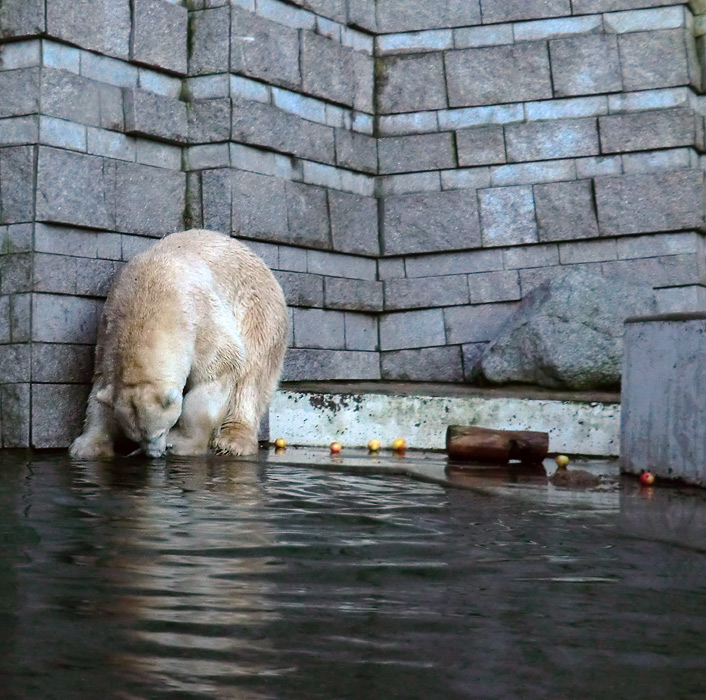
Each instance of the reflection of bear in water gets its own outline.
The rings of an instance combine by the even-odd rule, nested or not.
[[[169,235],[128,263],[114,284],[106,302],[98,334],[94,380],[88,403],[84,432],[71,444],[71,456],[83,458],[112,457],[114,442],[121,431],[151,456],[161,456],[167,448],[179,455],[203,454],[211,447],[219,452],[237,455],[256,453],[258,424],[278,383],[286,347],[287,315],[283,292],[265,264],[246,246],[222,234],[200,229]]]

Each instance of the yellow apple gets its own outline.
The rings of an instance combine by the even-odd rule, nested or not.
[[[406,441],[402,438],[396,438],[392,443],[392,451],[404,451],[406,448]]]
[[[274,444],[276,448],[285,448],[287,444],[285,439],[280,437],[276,439]]]
[[[567,467],[570,461],[569,457],[565,455],[557,455],[555,459],[557,465],[561,468]]]
[[[375,452],[379,451],[381,447],[381,443],[380,440],[376,439],[371,439],[368,444],[368,448],[370,452]]]

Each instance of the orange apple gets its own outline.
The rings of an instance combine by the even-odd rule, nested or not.
[[[371,439],[368,444],[368,447],[369,451],[373,452],[377,452],[381,449],[381,444],[380,440],[376,439]]]
[[[342,445],[339,442],[336,441],[332,442],[330,446],[330,450],[331,454],[336,454],[340,453],[342,449]]]
[[[396,438],[392,443],[392,451],[403,451],[407,448],[406,442],[403,438]]]

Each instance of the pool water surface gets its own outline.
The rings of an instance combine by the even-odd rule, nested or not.
[[[110,463],[73,462],[62,455],[11,453],[0,456],[0,697],[4,700],[205,699],[396,698],[701,700],[706,697],[706,496],[700,491],[676,488],[645,489],[628,479],[616,490],[581,500],[537,481],[506,495],[489,488],[453,488],[393,474],[353,473],[334,463],[326,471],[298,463],[212,458],[181,460],[120,459]]]

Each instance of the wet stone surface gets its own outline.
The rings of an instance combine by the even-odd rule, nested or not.
[[[703,660],[706,649],[706,493],[675,487],[642,488],[634,478],[619,479],[614,461],[570,464],[604,476],[610,488],[596,492],[555,488],[543,474],[496,469],[448,471],[441,455],[410,452],[397,458],[386,451],[375,457],[345,447],[341,457],[331,457],[327,451],[290,449],[246,461],[219,458],[154,460],[121,458],[109,463],[72,462],[62,455],[2,454],[0,474],[0,684],[3,698],[262,698],[636,698],[701,698],[706,680]]]

